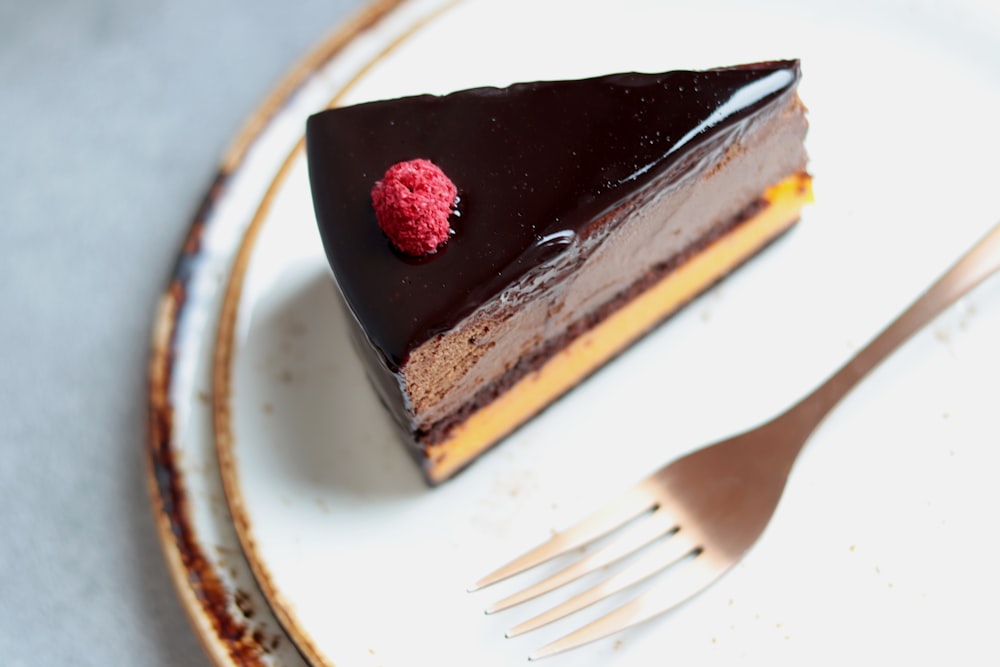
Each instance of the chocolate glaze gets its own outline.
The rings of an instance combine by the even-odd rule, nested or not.
[[[659,188],[674,170],[680,178],[685,164],[720,133],[731,130],[759,110],[786,100],[799,78],[798,61],[783,61],[699,72],[681,71],[659,74],[619,74],[576,81],[526,83],[504,88],[478,88],[440,97],[426,95],[328,110],[308,119],[307,150],[315,211],[325,250],[345,302],[388,371],[398,371],[411,351],[439,333],[448,330],[532,269],[555,258],[591,231],[591,224],[655,182]],[[458,212],[452,219],[454,235],[439,252],[418,259],[395,252],[377,225],[370,203],[370,188],[394,162],[421,157],[435,162],[452,178],[459,190]]]

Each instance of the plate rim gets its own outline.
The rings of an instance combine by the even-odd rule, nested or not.
[[[208,658],[218,667],[252,667],[270,664],[264,638],[254,633],[246,619],[238,618],[230,611],[238,603],[233,591],[227,590],[219,573],[207,558],[189,512],[189,498],[175,450],[174,407],[170,396],[173,385],[179,321],[190,304],[188,285],[191,264],[203,253],[202,238],[214,210],[226,193],[231,177],[243,166],[250,151],[278,113],[320,67],[337,56],[365,32],[384,21],[409,0],[370,0],[338,23],[284,74],[248,117],[226,149],[190,221],[166,285],[157,301],[151,333],[147,377],[144,476],[160,548],[172,583],[184,611]]]

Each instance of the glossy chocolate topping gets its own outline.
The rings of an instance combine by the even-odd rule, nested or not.
[[[440,332],[446,331],[535,267],[559,255],[588,234],[590,225],[656,180],[659,184],[675,170],[680,179],[685,161],[720,133],[731,130],[757,111],[785,103],[800,77],[797,60],[697,72],[681,71],[659,74],[619,74],[576,81],[517,84],[505,89],[479,88],[441,96],[419,96],[328,110],[308,119],[307,150],[314,206],[327,257],[346,302],[389,368],[400,368],[411,351]],[[423,157],[439,165],[458,187],[459,201],[452,223],[455,234],[439,252],[416,259],[396,252],[377,225],[370,200],[371,187],[393,163]]]

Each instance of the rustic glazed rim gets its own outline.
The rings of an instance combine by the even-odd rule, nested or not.
[[[234,591],[228,590],[212,562],[207,558],[191,517],[187,489],[174,447],[174,415],[171,397],[179,320],[189,300],[188,287],[192,266],[202,254],[202,237],[210,217],[229,187],[231,177],[245,163],[248,153],[276,115],[320,67],[338,55],[363,32],[376,26],[407,0],[373,0],[334,29],[284,76],[249,118],[221,159],[220,165],[192,219],[164,293],[159,300],[152,333],[151,355],[148,370],[148,405],[146,475],[157,531],[170,575],[184,609],[206,653],[217,667],[252,667],[268,665],[265,656],[272,652],[271,641],[233,610],[240,607]],[[271,187],[241,245],[240,255],[249,254],[247,237],[252,237],[269,203]],[[339,91],[334,101],[353,85],[359,73]],[[275,180],[282,178],[292,157],[288,158]],[[301,148],[300,141],[290,153],[293,157]],[[368,62],[360,72],[365,72],[374,62]]]

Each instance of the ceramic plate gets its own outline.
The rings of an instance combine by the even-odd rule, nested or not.
[[[300,661],[292,643],[315,665],[507,664],[607,608],[601,607],[532,635],[505,641],[502,632],[538,607],[484,617],[481,610],[511,587],[466,594],[467,583],[589,510],[672,457],[766,419],[812,387],[868,339],[996,220],[1000,206],[992,157],[999,148],[1000,60],[993,46],[998,16],[986,7],[846,3],[827,10],[780,2],[697,8],[650,2],[601,3],[474,0],[452,3],[416,0],[373,15],[366,27],[305,67],[299,83],[224,181],[179,265],[183,298],[167,295],[161,337],[170,353],[156,401],[154,418],[153,468],[167,551],[176,565],[181,593],[209,646],[227,646],[197,581],[219,579],[222,606],[263,660]],[[809,148],[817,198],[793,232],[448,484],[429,491],[393,436],[349,349],[314,225],[299,138],[305,116],[325,105],[523,80],[708,66],[792,56],[803,59],[802,97],[810,108]],[[852,394],[818,431],[801,459],[769,531],[745,561],[705,594],[653,622],[550,661],[556,665],[644,665],[667,656],[703,665],[753,659],[796,665],[810,658],[888,660],[1000,657],[990,637],[996,621],[982,606],[1000,592],[987,526],[1000,495],[990,478],[998,463],[1000,376],[998,281],[992,279],[941,317]],[[209,422],[210,358],[216,325],[220,333],[214,368],[217,444]],[[216,443],[235,529],[221,498]],[[185,550],[192,543],[206,562],[198,569]]]

